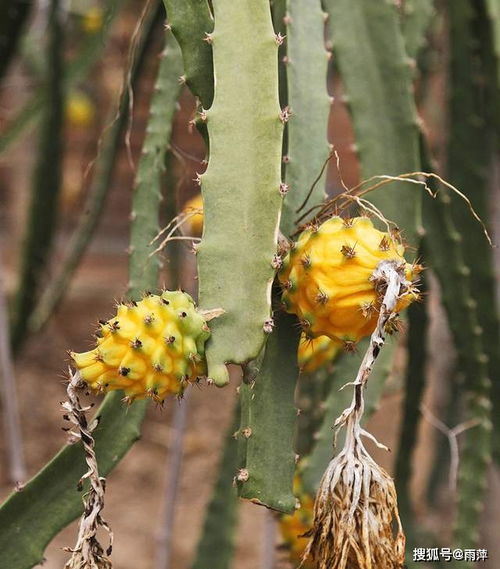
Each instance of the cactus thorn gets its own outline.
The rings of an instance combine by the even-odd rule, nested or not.
[[[247,427],[243,429],[242,429],[241,433],[243,436],[243,437],[247,439],[251,437],[252,433],[253,432],[251,427]]]
[[[289,106],[286,106],[281,110],[280,115],[280,119],[283,123],[287,123],[290,119],[292,112],[291,114],[291,110]]]
[[[268,334],[272,333],[274,329],[275,323],[273,318],[268,318],[270,319],[265,320],[263,327],[264,332],[267,334]]]
[[[243,468],[242,468],[240,469],[239,469],[236,476],[236,480],[240,482],[244,482],[248,481],[249,477],[249,473],[247,469]]]
[[[275,34],[275,40],[277,45],[280,46],[283,44],[284,40],[286,37],[286,35],[282,35],[282,34],[278,32],[279,33]]]
[[[207,32],[205,32],[205,36],[203,39],[203,41],[207,42],[210,46],[212,44],[213,40],[213,35]]]
[[[341,254],[348,259],[352,259],[354,258],[356,254],[355,250],[355,246],[343,245],[340,250]]]
[[[283,182],[281,182],[279,188],[280,195],[284,197],[289,191],[290,190],[290,186],[287,184]]]
[[[280,269],[283,263],[283,261],[280,255],[276,254],[274,254],[271,263],[271,265],[273,269],[278,270]]]

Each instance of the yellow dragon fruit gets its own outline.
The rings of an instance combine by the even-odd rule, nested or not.
[[[323,366],[334,360],[338,353],[343,347],[343,343],[337,340],[333,340],[326,336],[321,336],[311,339],[302,334],[300,339],[297,356],[300,370],[304,373],[312,373]]]
[[[313,519],[314,497],[308,494],[303,490],[300,476],[296,475],[294,481],[294,492],[298,499],[300,506],[292,515],[281,515],[279,519],[279,529],[286,548],[289,552],[290,560],[294,563],[294,567],[300,563],[310,538],[307,535],[311,530],[313,523]],[[307,559],[302,566],[305,569],[314,569],[315,566],[311,559]]]
[[[278,276],[283,289],[282,299],[285,309],[299,317],[305,335],[309,338],[325,335],[333,339],[343,341],[346,347],[352,347],[362,338],[372,333],[375,328],[384,292],[384,283],[378,282],[374,274],[381,261],[391,261],[405,278],[405,286],[401,289],[396,311],[402,310],[419,297],[414,282],[421,267],[407,263],[403,255],[404,247],[395,236],[377,230],[367,217],[344,219],[335,215],[318,227],[312,226],[303,232],[285,258]]]
[[[197,311],[193,299],[182,291],[164,291],[159,295],[149,294],[140,301],[119,305],[115,317],[100,323],[96,348],[87,352],[70,354],[83,379],[91,388],[100,392],[115,390],[124,390],[128,400],[149,397],[160,402],[169,394],[181,394],[189,382],[193,382],[206,373],[205,365],[204,346],[210,334],[209,328],[203,316]]]

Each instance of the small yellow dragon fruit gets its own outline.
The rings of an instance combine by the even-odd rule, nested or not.
[[[90,97],[82,91],[75,91],[69,95],[66,103],[65,114],[68,121],[72,126],[79,127],[86,127],[92,124],[93,120],[95,119],[96,109]]]
[[[184,224],[185,232],[193,237],[201,237],[203,230],[203,223],[204,219],[203,210],[203,202],[201,193],[199,193],[186,202],[183,208],[183,213],[188,216]]]
[[[332,361],[343,347],[343,343],[337,340],[333,340],[326,336],[321,336],[311,339],[302,334],[300,340],[297,353],[299,367],[303,373],[312,373],[323,366]]]
[[[100,323],[96,348],[87,352],[70,354],[83,379],[91,388],[100,392],[115,390],[124,390],[128,401],[148,397],[160,402],[169,394],[181,395],[185,387],[206,372],[204,345],[210,334],[205,318],[197,311],[193,300],[187,293],[165,291],[158,295],[150,294],[138,302],[120,304],[115,317]]]
[[[329,219],[318,227],[312,226],[304,231],[285,258],[278,276],[283,289],[282,301],[286,310],[299,316],[305,336],[312,338],[324,335],[343,342],[346,347],[352,347],[362,338],[372,333],[375,328],[386,283],[377,281],[376,270],[381,262],[391,261],[404,278],[396,311],[402,310],[419,297],[414,283],[420,267],[407,263],[403,255],[405,249],[395,236],[377,230],[366,216],[346,219],[336,216]]]
[[[309,541],[308,536],[312,529],[313,523],[314,497],[308,494],[303,490],[300,476],[296,475],[294,481],[294,492],[301,506],[292,514],[279,516],[279,530],[285,546],[289,553],[290,559],[294,564],[301,563]],[[307,559],[302,566],[305,569],[313,569],[315,566],[311,560]]]

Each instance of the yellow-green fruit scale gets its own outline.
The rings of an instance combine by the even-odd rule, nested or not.
[[[70,354],[84,381],[93,389],[102,392],[122,389],[130,401],[138,398],[151,397],[160,402],[169,394],[181,394],[187,385],[206,373],[204,350],[204,345],[210,334],[208,326],[203,316],[197,311],[193,300],[189,295],[180,291],[165,291],[158,295],[148,294],[140,302],[119,305],[115,316],[100,325],[96,346],[92,351]]]

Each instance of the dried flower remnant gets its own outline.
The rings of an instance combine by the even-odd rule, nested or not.
[[[384,294],[375,329],[353,385],[354,391],[352,403],[335,422],[336,431],[343,427],[347,430],[343,449],[329,464],[323,477],[315,500],[312,536],[303,558],[303,563],[312,558],[316,562],[318,569],[401,569],[404,563],[405,538],[398,512],[395,487],[392,479],[371,457],[363,445],[362,436],[367,437],[383,448],[372,435],[360,427],[364,408],[364,389],[376,359],[384,344],[387,324],[394,313],[401,296],[408,294],[408,287],[414,286],[406,280],[404,271],[396,261],[382,261],[373,274],[373,280],[384,290]]]
[[[95,443],[92,433],[97,425],[97,421],[89,426],[85,414],[91,407],[82,407],[78,395],[78,390],[84,388],[85,384],[78,371],[71,373],[67,389],[68,401],[61,404],[67,413],[66,417],[77,429],[69,431],[71,438],[70,442],[75,443],[81,439],[83,446],[88,470],[82,477],[77,485],[80,490],[87,479],[91,485],[84,497],[84,511],[80,520],[77,541],[73,548],[65,548],[65,550],[71,552],[71,556],[65,565],[65,569],[112,569],[112,564],[108,557],[112,549],[113,535],[107,522],[102,518],[101,513],[104,507],[105,479],[99,475],[95,449]],[[97,538],[97,533],[101,527],[109,534],[109,545],[105,550]]]

